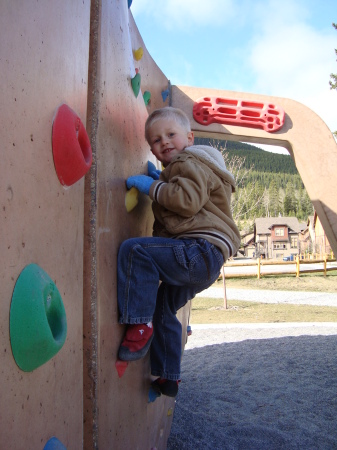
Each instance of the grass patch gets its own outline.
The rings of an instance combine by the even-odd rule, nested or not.
[[[298,278],[294,275],[277,275],[265,276],[260,279],[254,277],[226,278],[226,288],[257,289],[282,290],[318,292],[326,292],[337,293],[337,269],[329,272],[325,278],[321,273],[303,274]],[[215,285],[222,285],[222,278]]]
[[[191,324],[234,323],[272,323],[295,322],[337,322],[337,308],[333,307],[321,306],[296,305],[282,304],[270,304],[250,302],[235,300],[228,301],[228,309],[223,308],[223,300],[218,298],[217,299],[211,298],[197,297],[192,300]]]

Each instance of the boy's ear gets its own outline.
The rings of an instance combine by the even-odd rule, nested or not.
[[[187,133],[189,134],[187,135],[188,139],[188,143],[189,145],[193,145],[194,141],[194,134],[192,131]]]

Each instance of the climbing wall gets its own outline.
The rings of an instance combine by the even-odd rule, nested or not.
[[[147,173],[147,160],[156,163],[144,138],[144,126],[147,116],[153,109],[168,105],[168,81],[148,54],[136,27],[126,1],[104,1],[93,7],[91,13],[91,35],[89,92],[93,94],[89,100],[90,122],[88,128],[91,138],[94,157],[94,163],[86,182],[85,251],[84,344],[85,348],[84,385],[84,434],[85,448],[137,448],[142,449],[165,448],[171,424],[174,400],[162,396],[153,403],[148,403],[149,386],[151,381],[148,357],[129,364],[121,377],[116,370],[117,351],[125,330],[124,326],[118,324],[116,288],[116,265],[117,253],[120,243],[127,238],[142,235],[151,235],[153,221],[151,202],[147,196],[140,194],[138,205],[129,213],[125,209],[126,177],[139,173]]]
[[[55,170],[52,148],[53,117],[62,103],[68,104],[82,122],[86,121],[89,44],[90,2],[60,0],[56,2],[44,2],[11,0],[0,4],[0,53],[1,75],[0,127],[1,131],[0,198],[1,203],[0,276],[0,449],[43,449],[53,436],[70,449],[82,448],[83,431],[82,378],[83,225],[84,205],[84,180],[81,179],[66,189],[61,183]]]
[[[118,324],[116,289],[116,259],[119,244],[128,237],[151,234],[153,219],[149,197],[139,195],[138,204],[127,212],[125,179],[131,174],[146,173],[148,159],[160,167],[153,157],[144,138],[144,123],[150,111],[169,104],[170,94],[169,82],[148,54],[129,10],[130,0],[37,2],[12,0],[0,6],[2,88],[0,101],[2,156],[0,179],[1,189],[1,329],[0,448],[12,449],[151,448],[165,448],[171,425],[174,400],[163,397],[149,403],[150,369],[148,358],[129,364],[122,372],[116,364],[118,348],[125,328]],[[185,308],[178,314],[184,326],[183,343],[185,343],[189,309]]]

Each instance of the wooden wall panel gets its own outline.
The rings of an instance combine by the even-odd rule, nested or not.
[[[149,112],[156,108],[168,105],[168,99],[164,103],[161,92],[168,88],[168,81],[147,52],[127,5],[127,1],[105,1],[92,3],[91,20],[91,32],[89,98],[88,110],[90,114],[88,125],[94,153],[94,163],[86,183],[85,208],[85,273],[84,346],[85,350],[84,391],[84,447],[88,449],[95,448],[156,448],[161,449],[165,448],[172,420],[171,409],[174,405],[173,399],[162,397],[153,403],[148,404],[148,391],[151,383],[149,357],[129,365],[123,377],[119,378],[115,366],[118,350],[125,328],[118,324],[116,281],[116,265],[118,249],[122,241],[130,237],[152,234],[153,219],[150,199],[141,193],[138,206],[128,214],[125,208],[126,178],[130,175],[147,172],[147,160],[156,162],[144,137],[144,125]],[[136,67],[141,75],[141,90],[136,98],[131,86],[131,79],[136,73]],[[133,50],[143,47],[144,56],[139,62],[134,59]],[[144,103],[143,94],[147,90],[151,92],[151,100],[149,106]]]
[[[0,449],[42,449],[49,438],[55,436],[70,449],[82,448],[83,431],[82,418],[82,308],[83,286],[83,214],[84,180],[80,181],[66,190],[61,186],[54,168],[51,141],[53,116],[59,105],[65,102],[75,110],[85,124],[86,119],[90,5],[88,0],[70,2],[66,0],[47,2],[11,0],[0,4],[0,53],[1,75],[0,128],[1,139],[0,192],[1,210],[0,269],[0,312]],[[9,337],[9,317],[12,293],[17,279],[24,267],[31,263],[38,264],[55,281],[63,299],[68,323],[68,332],[65,344],[56,356],[32,372],[22,372],[13,359]]]

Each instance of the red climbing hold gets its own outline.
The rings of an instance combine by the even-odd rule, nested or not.
[[[232,125],[255,128],[261,128],[268,132],[274,132],[278,130],[283,126],[285,119],[285,113],[282,108],[267,102],[266,103],[235,99],[212,97],[204,97],[199,99],[194,103],[193,110],[193,116],[195,121],[203,125],[207,125],[215,123]]]
[[[115,364],[116,369],[118,373],[119,378],[121,378],[123,376],[126,369],[128,365],[128,363],[127,361],[123,361],[118,359]]]
[[[91,167],[92,161],[92,152],[88,135],[83,124],[77,114],[66,104],[62,104],[57,111],[53,122],[52,137],[52,147],[55,167],[57,175],[61,184],[65,186],[71,186],[85,175]]]

